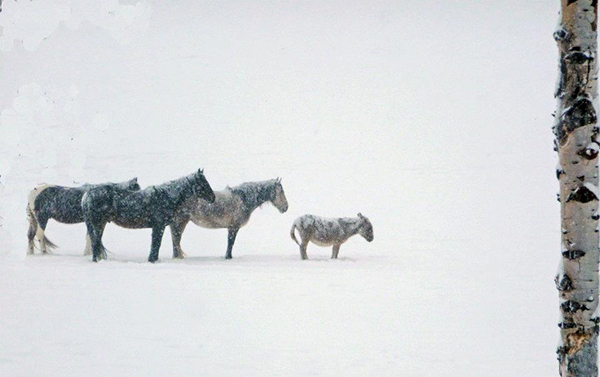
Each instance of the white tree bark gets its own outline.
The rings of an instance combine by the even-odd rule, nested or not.
[[[554,36],[560,51],[559,74],[556,93],[557,103],[554,128],[556,149],[559,155],[557,174],[560,184],[561,219],[562,227],[562,260],[555,280],[560,299],[560,318],[561,341],[557,351],[561,376],[598,376],[597,358],[598,318],[598,265],[599,259],[598,214],[598,155],[600,148],[597,142],[599,130],[597,126],[596,104],[597,98],[597,0],[561,0],[560,22]]]

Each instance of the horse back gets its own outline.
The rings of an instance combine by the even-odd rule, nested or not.
[[[204,200],[199,200],[196,206],[193,210],[191,220],[197,225],[206,228],[219,229],[240,226],[246,224],[241,220],[243,212],[241,200],[232,194],[230,190],[224,190],[222,191],[215,191],[215,199],[214,203],[209,203]]]
[[[81,207],[81,200],[85,190],[78,188],[72,188],[60,186],[45,186],[35,197],[33,203],[33,209],[36,214],[42,214],[59,222],[70,224],[83,222],[83,215]]]

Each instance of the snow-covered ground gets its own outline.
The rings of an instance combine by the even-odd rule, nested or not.
[[[559,258],[559,225],[551,131],[556,55],[552,34],[559,7],[544,0],[455,2],[446,1],[280,2],[88,2],[49,1],[3,2],[0,29],[0,376],[134,375],[277,376],[537,376],[558,374],[556,360],[558,299],[552,282]],[[70,185],[85,182],[121,181],[137,176],[142,187],[185,176],[202,166],[213,189],[280,176],[291,208],[284,215],[268,204],[256,211],[247,227],[240,230],[231,261],[225,261],[226,231],[201,229],[190,223],[182,239],[186,260],[171,260],[170,233],[164,235],[160,264],[147,264],[151,231],[107,227],[104,244],[111,252],[109,260],[94,265],[83,253],[85,226],[50,223],[46,235],[61,247],[52,255],[25,257],[27,224],[25,209],[28,190],[42,182]],[[294,219],[306,212],[329,217],[353,216],[360,211],[372,220],[376,238],[371,244],[357,236],[341,247],[340,260],[329,260],[330,250],[309,245],[309,261],[302,261],[288,232]]]

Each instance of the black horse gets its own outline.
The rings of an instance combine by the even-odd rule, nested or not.
[[[45,235],[45,230],[49,219],[53,219],[58,222],[68,224],[82,223],[84,220],[81,205],[83,195],[92,188],[102,186],[112,186],[129,190],[141,190],[136,177],[131,180],[119,183],[87,184],[77,187],[68,187],[53,185],[42,185],[35,188],[30,192],[27,209],[27,213],[29,221],[28,242],[28,254],[34,254],[34,238],[38,239],[42,253],[46,253],[48,248],[56,248],[56,245],[49,240]],[[86,248],[83,255],[91,255],[90,242],[89,237],[87,237]]]
[[[200,198],[211,202],[215,201],[215,195],[202,170],[198,170],[196,173],[170,182],[155,186],[151,186],[140,191],[134,192],[111,186],[103,186],[89,190],[82,199],[82,207],[85,221],[92,244],[93,258],[95,262],[101,259],[106,259],[106,251],[102,243],[102,235],[107,222],[113,222],[121,227],[134,229],[147,228],[152,228],[152,240],[151,249],[148,261],[155,262],[158,258],[162,237],[166,226],[178,223],[184,219],[189,220],[191,213]]]

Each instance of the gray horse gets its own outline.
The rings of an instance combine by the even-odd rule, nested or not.
[[[302,216],[295,220],[291,229],[290,234],[291,238],[300,246],[301,259],[308,259],[306,251],[308,243],[312,242],[319,246],[333,246],[332,251],[332,259],[337,259],[341,245],[354,235],[359,234],[369,242],[373,241],[374,237],[372,225],[368,218],[359,213],[356,218],[326,218],[308,214]],[[297,229],[301,239],[300,244],[296,238],[295,231]]]
[[[45,230],[48,222],[51,218],[58,222],[68,224],[83,223],[84,221],[81,203],[83,195],[92,188],[108,185],[110,185],[129,190],[141,190],[136,177],[134,179],[119,183],[87,184],[77,187],[68,187],[53,185],[42,185],[35,188],[30,192],[27,209],[27,213],[29,222],[28,241],[28,254],[34,254],[34,238],[38,239],[42,253],[47,253],[48,248],[54,248],[58,247],[45,236]],[[84,255],[91,254],[91,248],[89,236],[87,239]]]
[[[247,224],[253,211],[265,203],[270,202],[282,213],[286,212],[288,208],[287,200],[281,183],[281,179],[277,178],[272,180],[256,182],[248,182],[232,188],[228,187],[221,191],[215,191],[215,199],[214,203],[199,199],[198,204],[191,214],[191,221],[201,227],[212,229],[228,228],[228,244],[225,259],[232,259],[232,249],[239,229]],[[185,255],[181,249],[177,235],[183,233],[188,221],[182,221],[171,227],[174,243],[173,258],[181,258]]]

